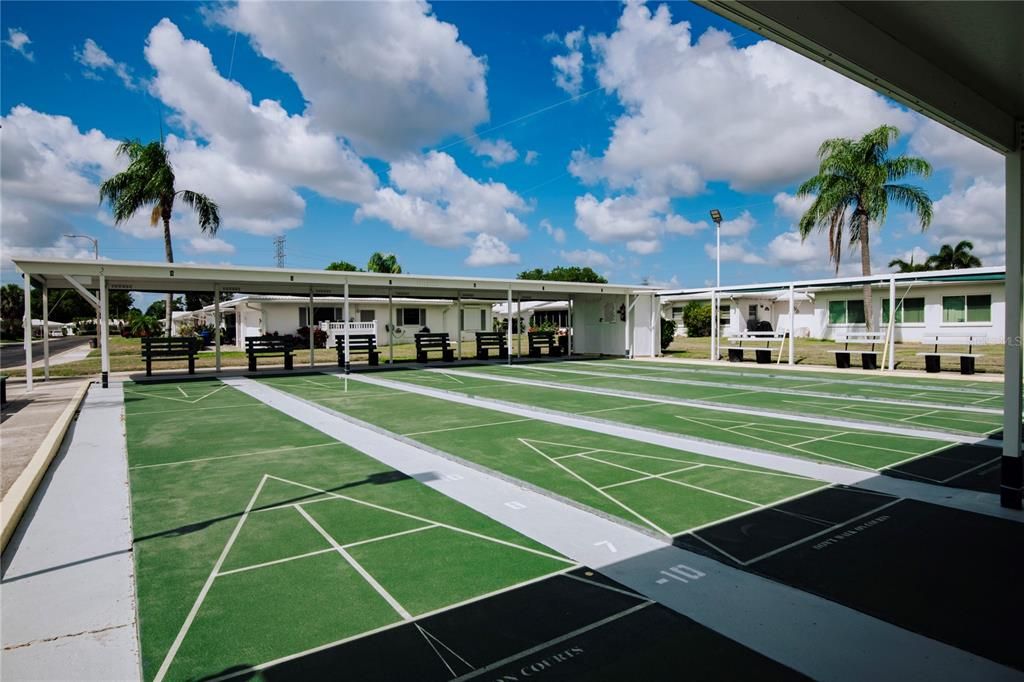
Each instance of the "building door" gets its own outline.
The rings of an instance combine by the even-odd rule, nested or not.
[[[364,310],[360,310],[359,322],[371,322],[375,321],[375,309]]]

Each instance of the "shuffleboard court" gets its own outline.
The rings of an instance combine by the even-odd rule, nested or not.
[[[998,408],[1003,404],[1002,383],[959,382],[955,381],[920,383],[904,377],[884,376],[848,379],[841,375],[816,375],[779,369],[774,372],[755,372],[694,369],[653,362],[614,360],[579,361],[578,367],[590,371],[605,371],[613,374],[626,372],[636,376],[674,378],[689,381],[741,387],[749,387],[819,393],[831,395],[928,402]]]
[[[968,411],[952,407],[894,404],[883,399],[854,399],[745,388],[715,386],[714,384],[678,383],[661,380],[653,381],[641,376],[627,374],[573,369],[573,362],[534,365],[466,367],[466,371],[478,372],[495,376],[511,376],[535,381],[540,385],[565,385],[609,389],[632,394],[658,396],[800,415],[828,416],[865,422],[924,428],[983,436],[998,431],[1002,425],[1002,415],[995,409]]]
[[[403,627],[420,639],[418,650],[433,662],[422,670],[422,679],[454,678],[459,653],[428,654],[451,645],[420,622],[434,614],[556,577],[576,568],[576,563],[242,393],[213,380],[181,383],[125,384],[127,435],[143,670],[146,680],[252,677],[254,668],[294,665],[296,658],[344,642]],[[471,669],[519,650],[509,647],[495,659],[475,661]],[[377,676],[387,678],[385,665]]]
[[[504,383],[487,378],[479,378],[437,370],[386,372],[379,373],[384,378],[486,398],[581,415],[754,449],[761,450],[823,462],[877,470],[943,451],[955,446],[946,441],[874,432],[869,429],[853,429],[805,423],[797,419],[779,419],[752,414],[744,415],[710,409],[658,403],[641,400],[577,392],[539,383],[533,386]]]
[[[556,424],[522,417],[327,375],[262,378],[266,384],[428,446],[566,498],[659,535],[670,536],[824,487],[821,481]]]

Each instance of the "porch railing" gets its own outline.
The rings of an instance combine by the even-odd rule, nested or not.
[[[319,327],[327,333],[327,347],[331,348],[336,347],[340,336],[343,340],[347,330],[347,334],[370,334],[377,335],[377,321],[363,322],[341,322],[325,321],[319,323]]]

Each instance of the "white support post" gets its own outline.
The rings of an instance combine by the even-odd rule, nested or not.
[[[44,372],[44,381],[48,381],[50,372],[49,359],[49,331],[48,286],[44,283],[42,286],[42,311],[43,333],[43,350]]]
[[[101,367],[101,384],[103,388],[108,388],[110,363],[109,358],[109,315],[108,311],[109,303],[109,292],[107,286],[105,274],[101,272],[99,277],[100,311],[100,323]]]
[[[625,358],[631,358],[632,356],[630,344],[630,306],[629,295],[628,292],[625,296],[624,313],[624,336]]]
[[[221,372],[221,326],[222,322],[220,304],[220,300],[221,294],[219,285],[214,285],[214,314],[215,328],[214,332],[215,346],[215,372]]]
[[[457,338],[457,359],[461,361],[462,359],[463,314],[461,293],[459,293],[457,300],[457,312],[458,316],[457,331],[458,329]]]
[[[1024,240],[1021,235],[1024,228],[1024,121],[1017,121],[1017,145],[1015,151],[1006,155],[1005,191],[1006,205],[1005,217],[1006,255],[1004,376],[1003,439],[1001,489],[1001,506],[1017,510],[1024,508],[1024,471],[1021,448],[1021,415],[1024,404],[1022,397],[1022,338],[1024,334],[1022,311],[1024,304],[1024,290],[1022,286],[1022,271],[1024,267]]]
[[[349,299],[349,283],[346,279],[344,286],[343,320],[345,365],[344,369],[346,374],[349,372],[351,360],[349,336],[349,318],[350,314]]]
[[[651,359],[657,357],[659,349],[661,328],[660,325],[660,316],[658,308],[658,298],[656,294],[652,292],[651,295]]]
[[[895,278],[891,277],[889,284],[889,311],[890,319],[889,324],[888,355],[888,367],[889,371],[895,371],[895,341],[896,319],[896,287]]]
[[[32,334],[31,301],[31,281],[29,273],[25,272],[23,275],[24,285],[24,301],[23,334],[25,356],[26,386],[26,392],[31,392],[33,389],[33,371]]]
[[[393,293],[389,284],[388,293],[388,343],[389,347],[388,358],[388,364],[393,365],[394,328],[395,324],[393,312]]]
[[[719,360],[718,343],[718,336],[717,313],[718,308],[717,297],[717,292],[713,289],[711,293],[711,309],[710,360],[715,361]]]
[[[307,305],[307,327],[309,331],[309,366],[314,367],[315,363],[314,359],[315,339],[314,311],[313,304],[314,300],[312,292],[311,290],[310,292]]]
[[[572,295],[570,295],[568,299],[567,315],[568,331],[567,329],[568,337],[567,344],[568,356],[571,357],[573,353],[574,338],[574,330],[573,326],[574,322],[573,316],[574,310],[574,304]]]
[[[511,367],[512,363],[512,288],[510,283],[507,290],[506,313],[507,313],[506,318],[507,325],[506,334],[507,364]]]
[[[795,351],[794,347],[795,337],[795,294],[794,285],[790,283],[789,290],[789,342],[788,365],[795,365]]]
[[[516,302],[516,355],[518,359],[522,354],[522,327],[521,304],[521,297],[517,297]]]

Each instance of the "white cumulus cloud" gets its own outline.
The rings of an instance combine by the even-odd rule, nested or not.
[[[610,257],[603,253],[592,249],[577,249],[579,250],[561,251],[559,255],[570,265],[588,266],[594,268],[608,268],[613,266],[613,262]]]
[[[426,1],[408,2],[367,2],[238,3],[215,13],[215,19],[248,36],[256,50],[291,75],[309,103],[309,114],[319,129],[335,131],[346,137],[361,154],[393,159],[430,145],[450,134],[469,135],[476,125],[488,119],[486,63],[460,41],[456,26],[436,19]]]
[[[565,230],[555,226],[547,219],[542,219],[539,223],[540,227],[557,243],[561,244],[565,242],[567,236]]]
[[[29,61],[34,61],[34,53],[30,52],[27,46],[33,42],[26,33],[20,28],[8,27],[8,38],[2,41],[3,43],[19,53]]]
[[[475,155],[488,159],[487,165],[498,166],[515,161],[518,157],[518,152],[512,144],[505,139],[489,140],[478,139],[472,143],[471,147]]]
[[[551,63],[554,68],[554,79],[556,86],[574,96],[578,95],[582,89],[583,77],[583,55],[581,50],[585,30],[581,27],[567,33],[561,38],[556,34],[550,34],[546,37],[549,41],[562,43],[568,50],[567,54],[556,55],[551,59]]]
[[[111,70],[128,89],[136,89],[137,85],[126,63],[114,61],[93,39],[87,38],[81,50],[75,50],[74,54],[76,61],[85,67],[83,74],[88,78],[101,79],[100,71]]]
[[[473,267],[481,267],[520,263],[520,256],[512,252],[509,246],[502,240],[491,235],[481,233],[476,236],[469,255],[464,261],[466,265]]]

